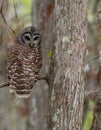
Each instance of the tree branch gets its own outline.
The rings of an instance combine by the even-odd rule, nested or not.
[[[89,99],[93,100],[94,102],[96,100],[99,95],[101,91],[100,87],[99,89],[94,90],[87,92],[85,92],[85,96],[84,97],[85,101]]]
[[[7,87],[9,86],[9,82],[5,82],[1,84],[0,83],[0,88]]]
[[[46,77],[39,77],[38,80],[45,80],[49,86],[49,80],[48,76],[44,76]]]

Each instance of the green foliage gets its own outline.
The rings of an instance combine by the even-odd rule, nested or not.
[[[88,104],[88,110],[87,110],[85,118],[83,124],[83,129],[81,130],[89,130],[91,126],[93,119],[93,113],[94,103],[90,100]]]
[[[10,0],[9,5],[9,7],[11,11],[11,13],[14,13],[14,10],[16,11],[17,15],[21,16],[26,15],[30,14],[28,15],[30,15],[31,9],[31,0]],[[11,9],[12,7],[12,11]],[[14,8],[15,8],[16,9],[14,9]]]
[[[19,5],[22,9],[22,14],[26,14],[25,15],[30,13],[31,11],[31,0],[20,0],[19,3]]]

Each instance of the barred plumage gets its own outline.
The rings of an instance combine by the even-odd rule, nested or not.
[[[7,49],[7,64],[8,78],[10,85],[10,89],[14,91],[18,97],[25,98],[29,98],[31,89],[35,83],[38,79],[38,77],[39,71],[42,65],[42,57],[40,44],[41,40],[41,36],[38,29],[34,28],[36,27],[29,26],[22,30],[18,35],[15,41],[15,44],[11,46]],[[23,39],[21,38],[24,37]]]

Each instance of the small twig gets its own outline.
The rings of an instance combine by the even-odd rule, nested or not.
[[[85,92],[84,99],[86,100],[90,99],[94,101],[96,100],[99,95],[101,91],[100,87],[99,89],[94,90],[87,92]]]
[[[87,61],[86,62],[86,63],[90,63],[91,62],[95,59],[101,56],[100,54],[95,56],[94,57]]]
[[[3,42],[3,29],[0,36],[0,44],[4,43]]]
[[[0,11],[0,13],[5,24],[8,29],[11,33],[15,33],[14,32],[10,26],[8,24],[3,13],[4,1],[2,1]]]
[[[17,3],[15,3],[15,0],[13,0],[14,9],[15,15],[15,17],[17,21],[16,20],[18,28],[20,24],[19,23],[19,18],[17,14],[17,9],[16,11],[17,7]]]
[[[9,82],[5,82],[1,84],[0,83],[0,88],[7,87],[9,86]]]

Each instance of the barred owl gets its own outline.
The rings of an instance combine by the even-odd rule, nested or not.
[[[10,86],[9,86],[11,91],[15,92],[16,96],[20,98],[28,98],[30,95],[31,89],[35,83],[38,79],[39,72],[42,65],[42,61],[41,46],[40,47],[41,39],[41,35],[38,29],[32,26],[27,26],[29,27],[26,27],[21,31],[19,33],[17,37],[16,37],[13,45],[7,48],[7,69],[8,79]]]

